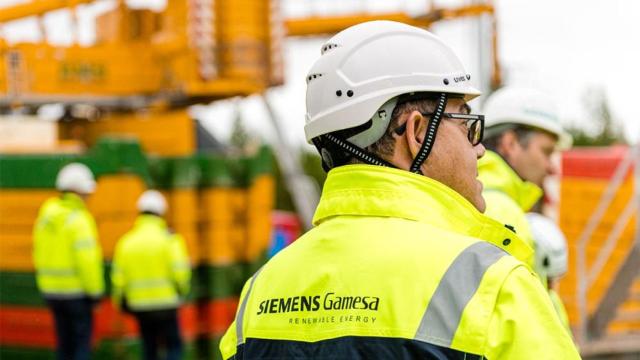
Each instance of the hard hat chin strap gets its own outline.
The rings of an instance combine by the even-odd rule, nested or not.
[[[439,125],[447,103],[447,93],[440,93],[436,108],[432,117],[428,123],[424,140],[418,153],[411,164],[409,171],[418,174],[422,174],[421,167],[428,157],[433,147]]]
[[[348,164],[348,160],[353,157],[366,164],[390,167],[395,169],[394,165],[363,149],[345,139],[339,134],[325,134],[311,139],[321,156],[323,169],[327,172],[336,166],[340,166]]]
[[[394,165],[367,151],[360,148],[354,144],[345,139],[343,139],[334,134],[325,134],[324,138],[358,159],[363,162],[367,164],[390,167],[395,169]]]

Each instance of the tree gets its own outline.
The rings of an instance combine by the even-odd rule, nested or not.
[[[614,144],[626,144],[622,129],[618,121],[614,118],[610,108],[605,90],[601,87],[593,87],[586,90],[583,96],[583,103],[588,112],[587,121],[596,124],[595,132],[591,133],[583,127],[572,127],[567,130],[573,135],[574,146],[606,146]]]
[[[235,113],[232,130],[229,141],[230,145],[241,151],[246,147],[250,139],[248,132],[243,122],[240,110],[238,106],[235,107]]]

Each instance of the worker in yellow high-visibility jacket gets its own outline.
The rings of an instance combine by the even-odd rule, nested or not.
[[[314,219],[315,227],[287,248],[278,253],[244,284],[235,320],[222,339],[220,346],[224,359],[575,359],[580,358],[568,333],[564,330],[542,285],[533,272],[517,258],[528,258],[533,250],[505,225],[481,214],[485,207],[477,174],[477,160],[485,153],[482,144],[483,116],[471,114],[467,101],[479,95],[456,54],[441,40],[423,29],[389,21],[374,21],[353,26],[328,39],[307,76],[307,110],[305,134],[321,153],[324,169],[329,171]]]
[[[163,217],[167,209],[166,199],[158,191],[148,190],[139,197],[137,206],[140,213],[133,228],[118,241],[114,255],[112,273],[112,298],[116,308],[122,308],[134,314],[138,322],[143,344],[144,359],[157,359],[160,346],[166,345],[168,360],[181,359],[182,345],[177,310],[189,292],[191,272],[189,260],[184,240],[180,235],[170,232]]]
[[[103,262],[95,221],[85,206],[84,200],[95,190],[95,180],[93,174],[87,166],[79,163],[71,163],[62,168],[56,178],[56,188],[62,193],[57,197],[47,200],[40,209],[34,228],[34,241],[33,256],[38,288],[43,295],[53,314],[56,329],[57,347],[57,356],[61,359],[88,359],[91,351],[90,344],[92,329],[92,309],[104,293]]]
[[[537,90],[512,87],[505,87],[492,94],[485,103],[486,128],[483,143],[487,150],[485,156],[478,161],[479,178],[483,185],[483,193],[487,206],[485,214],[513,228],[523,240],[533,247],[534,243],[530,228],[524,215],[541,199],[543,184],[546,177],[558,173],[551,159],[552,155],[557,149],[566,149],[572,144],[572,138],[560,125],[555,103],[549,96]],[[534,256],[525,261],[533,268]]]

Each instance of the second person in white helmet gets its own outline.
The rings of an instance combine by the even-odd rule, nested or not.
[[[113,285],[112,296],[115,307],[132,313],[136,317],[142,337],[144,359],[153,360],[159,358],[160,348],[166,347],[166,360],[177,360],[182,358],[183,349],[177,310],[189,292],[191,272],[189,260],[184,240],[181,236],[170,231],[163,217],[167,210],[167,204],[163,195],[155,190],[148,190],[141,195],[137,204],[139,215],[132,230],[123,236],[116,245],[111,276]]]
[[[307,75],[307,97],[306,136],[322,156],[323,167],[329,172],[314,219],[315,227],[264,265],[244,286],[235,320],[220,343],[224,359],[482,359],[578,359],[574,345],[555,314],[551,302],[535,275],[509,252],[525,259],[532,251],[509,229],[482,214],[485,206],[477,176],[477,161],[484,153],[482,140],[483,117],[470,114],[466,101],[479,95],[458,57],[444,42],[425,30],[390,21],[373,21],[353,26],[332,37],[321,47],[321,55]]]
[[[486,126],[483,143],[487,150],[486,155],[478,162],[479,178],[483,184],[483,193],[487,206],[485,214],[513,228],[512,229],[534,249],[533,237],[525,216],[542,197],[544,180],[558,171],[550,158],[556,150],[570,147],[572,140],[570,135],[561,127],[555,102],[547,95],[537,90],[513,87],[505,87],[492,94],[487,100],[484,107]],[[527,263],[533,268],[534,264],[534,257],[527,259]]]

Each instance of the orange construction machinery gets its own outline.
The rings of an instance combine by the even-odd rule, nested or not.
[[[486,14],[492,15],[494,10],[490,2],[451,9],[428,9],[425,3],[425,14],[413,17],[403,13],[375,14],[358,14],[345,16],[313,17],[284,20],[280,13],[280,2],[276,0],[169,0],[162,11],[129,8],[123,0],[117,0],[115,8],[97,18],[95,43],[89,46],[72,45],[67,47],[53,46],[44,42],[38,43],[8,44],[0,39],[0,95],[0,108],[31,106],[50,103],[91,104],[106,108],[135,109],[160,103],[181,106],[234,96],[261,93],[270,87],[283,83],[282,41],[286,35],[303,36],[333,33],[358,22],[377,19],[390,19],[427,27],[439,20]],[[96,0],[36,0],[0,9],[0,24],[35,16],[39,23],[47,12],[67,8],[75,15],[77,7]],[[500,82],[497,62],[494,61],[493,82],[495,86]],[[40,26],[40,31],[46,31],[44,26]]]
[[[95,44],[88,46],[72,45],[67,47],[53,46],[47,43],[4,45],[0,49],[4,59],[0,66],[0,106],[35,106],[48,103],[88,104],[121,109],[137,109],[159,103],[183,105],[240,95],[258,93],[283,81],[280,45],[282,41],[281,20],[278,15],[277,2],[266,0],[259,1],[239,0],[170,0],[163,11],[157,12],[146,9],[131,9],[122,1],[117,1],[117,7],[97,18]],[[0,10],[0,23],[31,16],[42,17],[46,12],[67,7],[71,9],[80,4],[93,1],[38,0]]]

